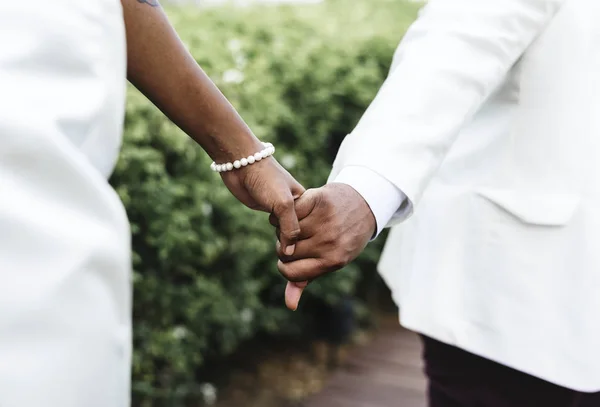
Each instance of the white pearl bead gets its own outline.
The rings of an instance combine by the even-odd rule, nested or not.
[[[275,153],[275,148],[272,143],[268,142],[261,142],[264,148],[261,150],[245,158],[231,162],[220,164],[215,163],[217,162],[212,162],[210,166],[211,170],[218,172],[232,171],[234,168],[238,169],[254,163],[271,156]]]

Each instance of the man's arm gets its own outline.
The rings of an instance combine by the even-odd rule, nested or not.
[[[335,162],[329,185],[306,194],[297,204],[299,213],[309,216],[300,222],[303,232],[292,257],[280,252],[279,270],[292,282],[302,282],[339,269],[354,259],[363,249],[375,230],[381,230],[396,213],[400,220],[409,216],[462,128],[500,83],[514,64],[554,16],[566,0],[430,0],[418,19],[410,28],[398,50],[390,75],[353,132],[343,142]],[[290,283],[286,292],[288,306],[294,309],[304,286]]]
[[[218,163],[232,162],[260,151],[264,148],[235,110],[189,53],[174,30],[157,0],[122,0],[123,11],[127,35],[128,63],[127,75],[129,80],[179,127],[191,137]],[[243,203],[252,208],[274,213],[281,223],[284,230],[284,244],[291,252],[298,232],[298,221],[294,211],[294,199],[302,194],[303,188],[271,157],[260,162],[237,170],[221,173],[224,181],[232,193]]]
[[[501,82],[513,65],[551,20],[566,0],[430,0],[415,23],[410,27],[397,51],[388,78],[352,133],[344,141],[336,159],[330,181],[343,177],[343,182],[354,186],[344,174],[349,168],[355,173],[361,169],[379,174],[407,196],[401,212],[396,214],[396,220],[400,221],[411,215],[423,192],[462,128]],[[356,188],[363,196],[375,194],[357,183]],[[388,209],[382,218],[391,219]],[[386,224],[378,224],[380,230]]]

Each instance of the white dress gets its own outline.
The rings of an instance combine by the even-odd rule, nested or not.
[[[126,407],[129,403],[131,344],[131,265],[129,225],[122,204],[107,182],[117,158],[121,138],[126,86],[126,54],[123,17],[120,0],[0,0],[0,407]]]

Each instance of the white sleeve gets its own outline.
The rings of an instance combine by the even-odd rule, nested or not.
[[[389,76],[354,130],[342,143],[330,179],[335,179],[345,167],[365,167],[384,177],[407,196],[406,216],[410,215],[431,178],[437,170],[460,130],[501,82],[517,60],[547,25],[566,0],[430,0],[419,17],[409,29],[398,49]]]

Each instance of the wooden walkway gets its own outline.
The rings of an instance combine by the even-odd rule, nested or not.
[[[399,327],[397,323],[386,323],[377,334],[374,340],[363,347],[355,350],[348,358],[344,367],[337,372],[326,386],[323,391],[305,401],[304,407],[426,407],[426,400],[425,396],[426,382],[422,372],[421,353],[421,345],[417,336]]]

